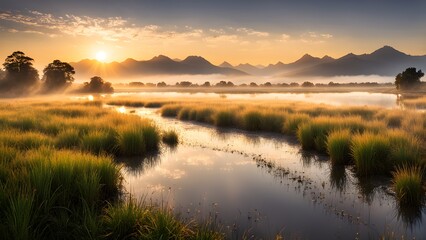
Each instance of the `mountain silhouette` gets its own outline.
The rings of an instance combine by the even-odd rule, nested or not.
[[[259,68],[248,63],[244,63],[246,64],[239,64],[233,68],[247,73],[251,75],[264,75],[264,70],[261,68]]]
[[[110,78],[124,78],[141,76],[162,75],[188,75],[217,74],[239,76],[247,75],[247,73],[232,68],[215,66],[201,56],[189,56],[181,61],[176,61],[164,55],[159,55],[149,60],[139,61],[129,58],[122,62],[103,63],[93,60],[85,59],[71,64],[76,70],[76,75],[80,78],[85,78],[96,75],[101,76],[107,79]]]
[[[225,61],[223,63],[219,65],[219,67],[232,68],[234,68],[229,62]]]
[[[372,75],[393,76],[405,69],[409,67],[414,67],[422,69],[426,69],[426,56],[411,56],[397,50],[389,46],[385,46],[369,54],[356,55],[351,53],[337,59],[306,67],[302,69],[295,69],[281,74],[281,76],[341,76],[345,75],[349,76],[358,75]]]
[[[414,67],[422,69],[426,69],[426,56],[411,56],[395,49],[389,46],[385,46],[368,54],[357,55],[350,53],[340,58],[335,59],[327,55],[321,58],[316,57],[306,54],[296,61],[291,63],[285,64],[281,62],[274,64],[270,64],[264,68],[258,68],[249,64],[241,64],[235,67],[235,68],[253,75],[276,76],[282,77],[331,76],[340,76],[371,75],[394,76],[408,67]]]
[[[227,62],[224,62],[218,66],[216,66],[200,56],[189,56],[182,60],[172,59],[163,55],[159,55],[149,60],[140,61],[129,58],[122,62],[102,63],[95,60],[86,59],[71,64],[76,70],[77,77],[89,77],[97,75],[106,78],[124,78],[141,76],[162,75],[200,75],[217,74],[233,76],[242,76],[246,75],[263,76],[295,77],[299,76],[303,77],[308,76],[338,76],[371,75],[394,76],[408,67],[415,67],[419,69],[426,69],[426,55],[422,56],[411,56],[395,49],[389,46],[385,46],[368,54],[364,54],[358,55],[350,53],[339,58],[335,59],[327,55],[321,58],[306,54],[296,61],[287,64],[280,62],[263,67],[254,66],[248,63],[233,66]]]

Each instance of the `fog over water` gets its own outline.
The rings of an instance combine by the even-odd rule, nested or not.
[[[347,76],[325,77],[299,77],[301,78],[289,77],[249,76],[236,77],[220,75],[169,75],[171,76],[162,75],[158,76],[148,76],[128,78],[109,79],[105,78],[105,80],[115,83],[141,82],[146,83],[153,83],[164,82],[169,85],[173,85],[177,82],[185,81],[189,81],[195,84],[202,84],[207,81],[213,84],[223,81],[230,81],[237,85],[242,84],[247,84],[254,82],[257,84],[262,84],[266,82],[269,82],[273,84],[280,83],[289,83],[294,82],[301,83],[308,81],[315,83],[323,83],[327,84],[330,82],[338,83],[363,82],[369,82],[388,83],[396,81],[393,76],[379,76],[375,75],[367,76]],[[76,75],[75,83],[82,83],[88,81],[88,78]]]

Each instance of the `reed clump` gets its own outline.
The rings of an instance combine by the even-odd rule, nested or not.
[[[352,135],[350,130],[348,129],[342,129],[340,130],[334,131],[329,134],[327,138],[327,152],[330,156],[331,162],[334,164],[339,165],[343,165],[349,163],[351,158],[350,153],[351,135]]]
[[[416,206],[420,206],[423,200],[424,196],[424,192],[422,180],[423,174],[423,169],[418,166],[403,166],[396,169],[393,173],[393,187],[397,198],[400,204],[405,205]]]
[[[175,130],[167,130],[162,133],[162,141],[167,144],[173,146],[178,144],[179,143],[179,139],[178,135]]]
[[[368,133],[358,134],[353,136],[352,139],[351,151],[357,170],[358,174],[365,176],[369,175],[380,174],[389,171],[389,165],[388,158],[391,146],[386,136],[376,134],[367,132]]]

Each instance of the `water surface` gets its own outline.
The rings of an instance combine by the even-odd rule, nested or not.
[[[177,99],[182,98],[195,98],[218,99],[227,98],[225,99],[244,100],[283,100],[307,102],[321,104],[327,104],[337,106],[378,106],[388,108],[394,108],[399,106],[397,102],[397,95],[393,94],[383,93],[353,92],[337,93],[208,93],[198,92],[194,93],[182,92],[139,92],[135,93],[123,92],[121,93],[116,93],[112,94],[112,97],[124,96],[138,98],[173,98]]]
[[[125,164],[123,171],[126,187],[132,194],[145,200],[168,205],[185,218],[209,219],[221,225],[229,238],[238,239],[245,235],[257,238],[270,239],[278,233],[290,238],[317,239],[376,239],[385,233],[396,232],[397,236],[414,237],[421,239],[426,238],[426,230],[422,221],[426,216],[424,208],[413,212],[400,211],[388,189],[389,183],[387,179],[372,179],[359,181],[350,168],[332,168],[326,156],[302,151],[295,139],[276,134],[250,133],[244,131],[220,130],[210,126],[161,117],[152,109],[139,108],[124,110],[153,120],[161,129],[175,129],[179,134],[181,143],[173,148],[163,146],[159,154],[142,159],[134,159],[132,164]]]

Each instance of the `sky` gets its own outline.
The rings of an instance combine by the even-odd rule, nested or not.
[[[286,63],[295,61],[306,53],[320,57],[327,55],[337,58],[351,52],[356,54],[369,53],[385,45],[389,45],[399,50],[412,55],[426,55],[426,0],[361,0],[355,1],[333,0],[301,0],[297,1],[279,0],[221,0],[215,1],[193,0],[72,0],[3,0],[0,8],[0,58],[4,59],[14,51],[19,50],[34,58],[36,67],[43,67],[55,59],[72,62],[87,58],[108,61],[123,61],[128,58],[146,60],[161,54],[174,58],[183,59],[189,55],[200,55],[217,65],[224,61],[236,65],[242,63],[261,64],[265,65],[280,61]]]

